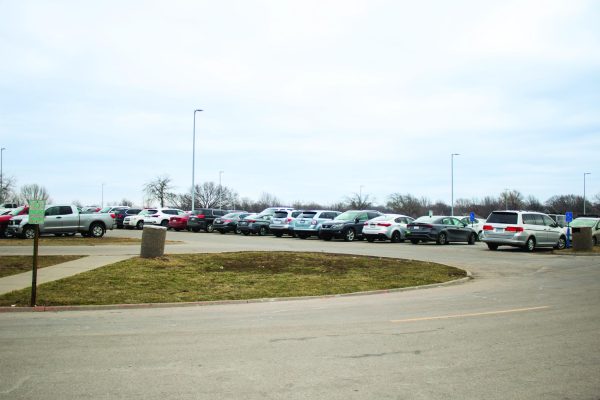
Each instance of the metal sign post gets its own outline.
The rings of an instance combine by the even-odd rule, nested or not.
[[[30,304],[31,307],[35,307],[37,294],[37,279],[38,257],[39,233],[39,224],[43,224],[45,211],[45,200],[29,200],[29,216],[28,223],[34,225],[35,229],[33,256],[32,279],[31,299]]]
[[[570,240],[570,223],[572,222],[573,218],[573,213],[571,212],[566,212],[565,217],[565,219],[567,223],[567,227],[566,238],[567,236],[566,244],[566,248],[570,248],[571,247]]]

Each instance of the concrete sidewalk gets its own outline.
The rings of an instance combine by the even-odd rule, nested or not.
[[[113,256],[107,255],[94,255],[44,268],[38,270],[37,281],[38,285],[71,276],[94,269],[134,257],[131,255],[117,255]],[[0,295],[13,291],[31,287],[32,275],[32,271],[6,277],[0,279]]]

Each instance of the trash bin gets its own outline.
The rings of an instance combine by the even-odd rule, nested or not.
[[[143,258],[152,258],[161,257],[164,255],[164,251],[166,236],[167,228],[160,226],[146,226],[146,224],[143,228],[141,250],[140,256]]]
[[[592,227],[572,227],[572,246],[574,251],[592,251],[593,247],[592,231]]]

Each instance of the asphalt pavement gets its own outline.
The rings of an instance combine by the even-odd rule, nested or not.
[[[168,232],[168,239],[183,241],[166,247],[172,253],[254,250],[319,251],[427,260],[465,268],[476,278],[464,284],[405,292],[353,297],[340,297],[244,304],[148,309],[0,314],[0,399],[303,399],[599,399],[600,390],[600,256],[554,255],[546,251],[530,254],[511,249],[491,253],[483,244],[446,246],[356,242],[352,243],[267,237],[249,237],[200,233]],[[139,246],[95,246],[91,248],[41,248],[41,254],[82,254],[98,256],[133,256],[139,254]],[[19,254],[28,250],[2,246],[0,254]],[[140,232],[116,231],[108,235],[137,236]]]

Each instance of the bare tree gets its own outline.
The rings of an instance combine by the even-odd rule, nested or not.
[[[123,198],[120,203],[120,205],[132,207],[133,206],[133,202],[125,198]]]
[[[21,187],[21,201],[24,203],[28,203],[29,200],[45,200],[48,204],[51,200],[48,191],[44,187],[37,184],[31,184],[29,185],[25,185]]]
[[[13,200],[18,200],[18,196],[15,191],[16,189],[16,179],[12,177],[8,176],[3,176],[0,188],[0,202],[12,201]]]
[[[173,187],[171,184],[171,179],[167,176],[163,176],[155,179],[155,180],[145,184],[144,187],[144,191],[149,199],[154,199],[159,201],[161,207],[164,207],[166,202],[169,202],[173,200],[175,195],[170,191]]]
[[[349,209],[357,209],[359,210],[373,207],[373,203],[374,199],[372,200],[368,194],[353,193],[352,195],[348,196],[345,200]]]
[[[505,209],[519,210],[522,209],[524,205],[523,196],[519,191],[515,190],[505,190],[499,197],[499,201]]]
[[[569,211],[577,213],[583,211],[583,196],[572,195],[559,195],[553,196],[547,200],[545,204],[547,209],[549,213],[556,214],[563,214]],[[586,209],[589,204],[586,199]]]
[[[429,200],[423,197],[419,199],[409,193],[404,195],[397,193],[395,193],[389,196],[386,206],[394,212],[416,217],[423,215],[426,213],[430,206]]]

